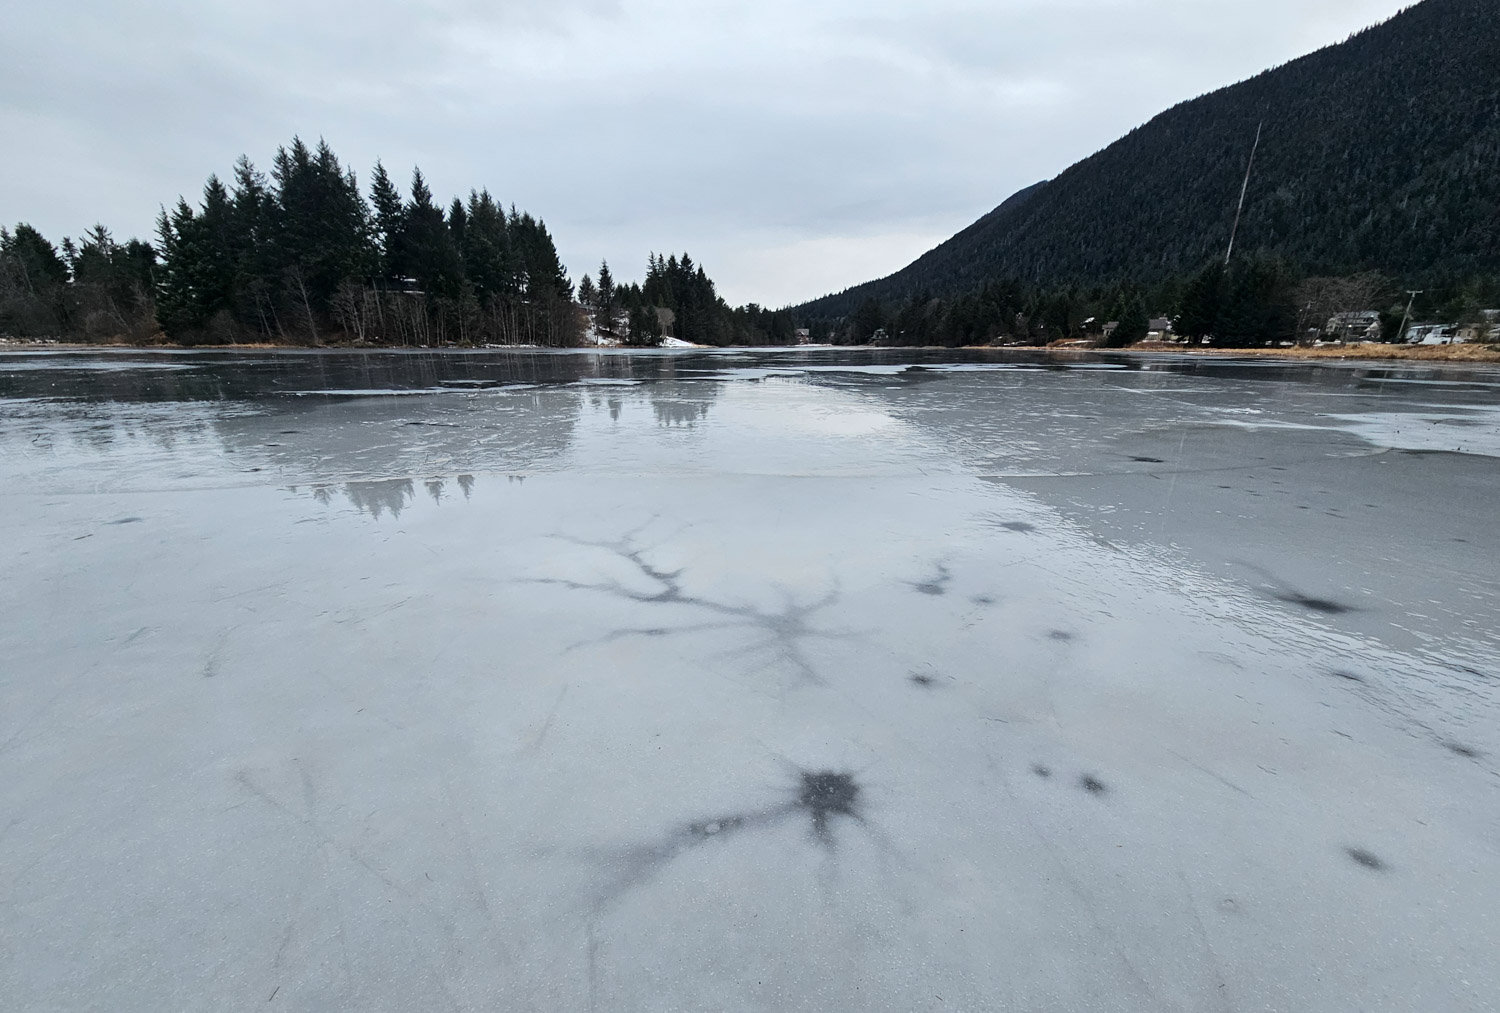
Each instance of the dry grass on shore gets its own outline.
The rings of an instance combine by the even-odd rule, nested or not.
[[[1500,362],[1500,346],[1471,344],[1435,345],[1397,345],[1378,343],[1360,343],[1341,346],[1276,348],[1196,348],[1173,344],[1152,342],[1134,345],[1129,351],[1166,353],[1212,357],[1249,357],[1309,360],[1327,359],[1338,360],[1394,360],[1428,362],[1463,362],[1486,363]]]

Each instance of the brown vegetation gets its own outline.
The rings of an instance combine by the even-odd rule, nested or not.
[[[1133,351],[1221,357],[1225,356],[1297,359],[1372,360],[1393,360],[1447,362],[1500,362],[1500,345],[1462,344],[1440,345],[1416,345],[1373,343],[1360,343],[1314,347],[1235,348],[1194,348],[1170,343],[1148,342],[1131,347]]]

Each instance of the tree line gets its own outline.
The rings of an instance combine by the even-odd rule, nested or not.
[[[601,264],[596,279],[586,274],[579,283],[578,296],[594,339],[637,347],[654,346],[669,337],[709,346],[749,346],[786,345],[795,342],[795,319],[790,310],[770,310],[753,303],[733,308],[719,295],[708,273],[685,252],[682,256],[649,254],[644,283],[617,283],[606,260]]]
[[[606,263],[574,290],[544,222],[479,190],[440,206],[418,167],[404,194],[377,161],[366,192],[325,142],[311,147],[296,139],[277,151],[268,175],[241,156],[227,182],[211,175],[196,206],[181,198],[160,212],[154,244],[135,239],[120,245],[102,224],[89,230],[80,245],[65,238],[59,248],[26,223],[0,232],[0,335],[147,342],[159,336],[183,345],[248,343],[307,344],[347,343],[434,347],[452,344],[570,346],[592,340],[639,346],[655,345],[668,336],[707,346],[789,344],[796,338],[790,311],[730,306],[691,255],[649,256],[644,282],[616,283]]]
[[[90,230],[81,246],[65,239],[60,250],[27,224],[0,230],[0,334],[144,340],[158,331],[181,344],[259,342],[314,344],[339,341],[404,345],[483,344],[572,345],[580,339],[580,324],[570,282],[545,223],[478,190],[441,208],[418,168],[403,195],[380,163],[374,167],[368,197],[325,142],[311,148],[297,138],[277,152],[268,176],[242,156],[228,185],[212,175],[196,208],[183,198],[159,215],[155,245],[136,240],[118,245],[102,225]]]
[[[843,344],[875,343],[906,346],[1042,345],[1066,339],[1089,340],[1120,348],[1146,339],[1153,319],[1167,319],[1174,336],[1223,348],[1311,341],[1324,336],[1330,322],[1340,314],[1374,311],[1379,315],[1374,338],[1399,341],[1403,321],[1434,320],[1457,324],[1488,325],[1484,310],[1500,308],[1500,277],[1481,275],[1433,285],[1412,299],[1402,283],[1380,272],[1311,276],[1284,259],[1264,252],[1238,258],[1227,266],[1220,256],[1193,274],[1144,283],[1130,281],[1048,284],[1016,279],[990,280],[959,294],[920,292],[902,299],[886,299],[872,292],[845,314],[820,313],[821,301],[792,311],[799,325],[808,327],[814,340]]]

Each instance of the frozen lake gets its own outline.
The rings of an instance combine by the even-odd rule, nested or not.
[[[638,354],[0,354],[0,1007],[19,1010],[1052,1011],[1446,1011],[1500,1008],[1500,370],[1137,358],[1051,360],[1002,354],[789,351]]]

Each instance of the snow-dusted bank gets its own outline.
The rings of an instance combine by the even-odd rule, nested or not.
[[[0,543],[0,994],[13,1009],[1013,1010],[1488,1010],[1500,994],[1499,539],[1500,372],[1170,360],[1058,363],[976,354],[666,352],[662,354],[0,356],[0,456],[6,536]]]

